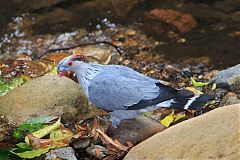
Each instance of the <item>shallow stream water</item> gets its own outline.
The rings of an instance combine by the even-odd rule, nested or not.
[[[155,54],[164,54],[165,58],[175,63],[181,63],[182,59],[189,57],[209,57],[210,65],[216,68],[225,68],[240,63],[240,47],[239,43],[240,33],[240,4],[239,0],[231,1],[219,1],[215,0],[210,2],[205,0],[198,1],[178,0],[164,1],[144,0],[124,0],[120,1],[114,0],[105,0],[107,1],[95,0],[88,1],[82,0],[40,0],[36,1],[32,0],[0,0],[0,33],[2,41],[6,33],[12,32],[8,30],[9,23],[15,20],[19,17],[26,15],[31,18],[32,23],[26,26],[30,28],[29,32],[33,35],[40,35],[62,33],[75,31],[80,28],[92,32],[98,30],[102,30],[106,28],[114,28],[120,26],[127,28],[132,25],[145,34],[148,38],[152,38],[161,44],[156,47],[151,52]],[[154,9],[170,9],[179,12],[183,14],[187,13],[193,17],[197,23],[196,27],[192,28],[185,32],[181,32],[167,23],[159,19],[159,15],[155,15],[155,17],[151,17],[151,11]],[[0,53],[5,54],[3,49],[1,47]]]

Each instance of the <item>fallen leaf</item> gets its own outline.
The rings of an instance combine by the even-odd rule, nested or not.
[[[23,138],[24,134],[26,134],[34,132],[42,128],[43,128],[46,123],[50,123],[53,120],[59,117],[53,116],[42,116],[35,118],[31,119],[24,123],[19,127],[15,129],[12,133],[12,136],[15,138]]]
[[[195,87],[201,87],[206,86],[210,83],[204,82],[198,82],[193,78],[192,77],[190,78],[192,83]]]
[[[98,157],[100,159],[104,158],[105,156],[106,158],[106,153],[108,152],[107,148],[104,147],[99,145],[93,145],[91,146],[90,146],[86,148],[86,152],[90,155],[95,156],[93,157]],[[100,153],[99,154],[99,155],[96,154]]]
[[[175,122],[173,123],[177,122],[182,119],[186,117],[186,114],[182,113],[181,114],[177,114],[176,117],[175,117],[173,122]]]
[[[49,72],[44,75],[57,75],[58,74],[57,71],[57,66],[54,66]]]
[[[19,77],[23,79],[23,81],[27,81],[31,79],[32,78],[26,75],[22,75]]]
[[[169,127],[170,125],[174,120],[174,109],[170,114],[161,120],[160,119],[160,123],[164,125],[165,127]]]
[[[152,118],[153,116],[153,112],[144,112],[143,115],[147,117]]]
[[[6,65],[2,63],[0,63],[0,69],[4,68]]]
[[[60,117],[54,124],[47,126],[43,128],[32,133],[32,134],[34,137],[41,138],[47,135],[52,131],[60,127],[61,123],[60,121],[61,119]],[[27,135],[25,138],[25,142],[28,144],[29,144],[29,140]]]
[[[32,133],[33,132],[38,130],[44,127],[44,125],[40,123],[25,123],[23,124],[19,127],[15,129],[12,133],[12,135],[13,137],[18,139],[23,138],[24,138],[25,135],[24,134]]]
[[[25,149],[32,149],[32,148],[29,144],[22,142],[15,145],[17,146],[17,147]]]
[[[11,90],[15,89],[15,88],[24,83],[23,79],[21,78],[13,78],[12,81],[8,82],[7,82],[4,80],[0,78],[0,96],[3,96],[4,95]]]
[[[193,87],[186,87],[185,89],[190,91],[194,93],[195,94],[202,94],[204,93],[200,91]]]
[[[211,90],[215,90],[217,86],[217,84],[215,83],[213,83],[211,89]]]
[[[90,46],[88,47],[79,47],[72,50],[73,54],[76,55],[81,55],[86,56],[87,60],[91,62],[97,62],[103,64],[108,64],[110,62],[112,54],[111,56],[111,50],[103,48],[93,47],[94,46]]]
[[[30,151],[26,151],[21,153],[17,153],[13,152],[12,153],[22,158],[32,159],[33,158],[38,157],[43,154],[48,152],[52,147],[50,146],[51,147],[41,148],[35,149]]]
[[[50,135],[50,139],[60,139],[70,137],[74,136],[73,135],[73,134],[71,130],[63,127],[64,128],[57,129],[51,132]]]
[[[99,133],[95,130],[99,128],[99,120],[98,120],[94,117],[93,125],[91,134],[94,140],[96,141],[99,135]]]
[[[1,151],[0,149],[0,159],[3,160],[11,160],[11,158],[9,152],[10,151],[5,150]]]
[[[110,144],[120,150],[124,151],[128,151],[129,147],[126,146],[120,143],[117,143],[115,142],[109,137],[99,129],[96,129],[97,132],[101,135],[103,140],[104,140],[105,143]]]
[[[28,137],[30,145],[33,147],[31,148],[44,148],[50,146],[54,147],[52,148],[57,148],[61,147],[68,146],[72,137],[73,136],[59,138],[53,139],[43,139],[37,138],[30,134],[26,137]]]
[[[68,56],[69,56],[69,54],[65,52],[60,52],[62,53],[53,53],[43,58],[43,59],[58,63],[59,62],[64,58]]]

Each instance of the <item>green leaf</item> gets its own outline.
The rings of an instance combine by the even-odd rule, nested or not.
[[[0,159],[3,160],[11,160],[10,156],[9,151],[5,150],[1,151],[0,152]]]
[[[144,112],[143,115],[147,117],[152,118],[153,116],[153,112]]]
[[[3,96],[4,95],[11,90],[12,90],[25,82],[23,80],[22,78],[14,78],[11,82],[7,82],[1,78],[0,79],[0,96]]]
[[[17,153],[13,152],[12,153],[22,158],[31,159],[37,157],[38,157],[43,154],[47,153],[52,147],[51,145],[50,147],[35,149],[30,151],[26,151],[21,153]]]
[[[12,136],[15,138],[20,139],[20,138],[24,138],[24,137],[26,134],[34,132],[44,127],[44,124],[38,123],[25,123],[23,124],[12,132]]]
[[[41,138],[47,135],[53,131],[54,130],[55,130],[60,127],[61,123],[60,121],[61,119],[60,117],[54,124],[47,126],[32,133],[33,136],[37,138]],[[27,136],[25,137],[25,141],[28,145],[29,144],[29,140]]]
[[[210,83],[204,82],[206,83],[202,82],[198,82],[194,80],[195,79],[191,77],[190,79],[191,79],[192,84],[196,87],[201,87],[206,86]]]
[[[212,100],[208,102],[207,102],[204,106],[214,105],[216,102],[216,100]]]
[[[24,149],[32,149],[32,148],[29,144],[22,142],[15,145],[18,147]]]
[[[32,133],[44,127],[46,123],[48,123],[57,118],[56,116],[39,116],[41,117],[34,118],[30,120],[29,120],[13,131],[12,136],[15,138],[19,139],[25,137],[26,134]]]
[[[14,78],[11,83],[12,83],[11,86],[12,88],[13,86],[13,89],[24,83],[23,79],[21,78]]]
[[[160,119],[160,123],[164,125],[165,127],[169,127],[172,122],[173,122],[174,118],[174,112],[173,110],[170,114],[161,120]]]

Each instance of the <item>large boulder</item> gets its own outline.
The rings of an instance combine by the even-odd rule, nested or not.
[[[78,84],[71,80],[65,77],[53,76],[44,76],[29,81],[14,90],[11,91],[4,96],[0,98],[0,115],[4,116],[7,120],[17,126],[21,124],[25,121],[33,117],[36,117],[44,115],[60,115],[66,119],[70,119],[74,120],[79,112],[83,111],[88,109],[88,101],[83,92]]]
[[[214,77],[211,81],[216,83],[218,87],[232,91],[238,93],[240,93],[240,64],[239,64],[237,65],[236,65],[220,72]]]
[[[203,115],[186,121],[176,125],[166,130],[155,135],[143,142],[136,146],[129,152],[125,158],[125,160],[158,159],[164,160],[187,159],[201,160],[214,159],[223,159],[227,160],[232,159],[240,159],[240,116],[240,103],[235,105],[227,106],[213,110]]]

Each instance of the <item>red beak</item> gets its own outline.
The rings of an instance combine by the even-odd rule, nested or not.
[[[59,71],[59,73],[58,73],[60,77],[65,76],[67,76],[67,71]]]

